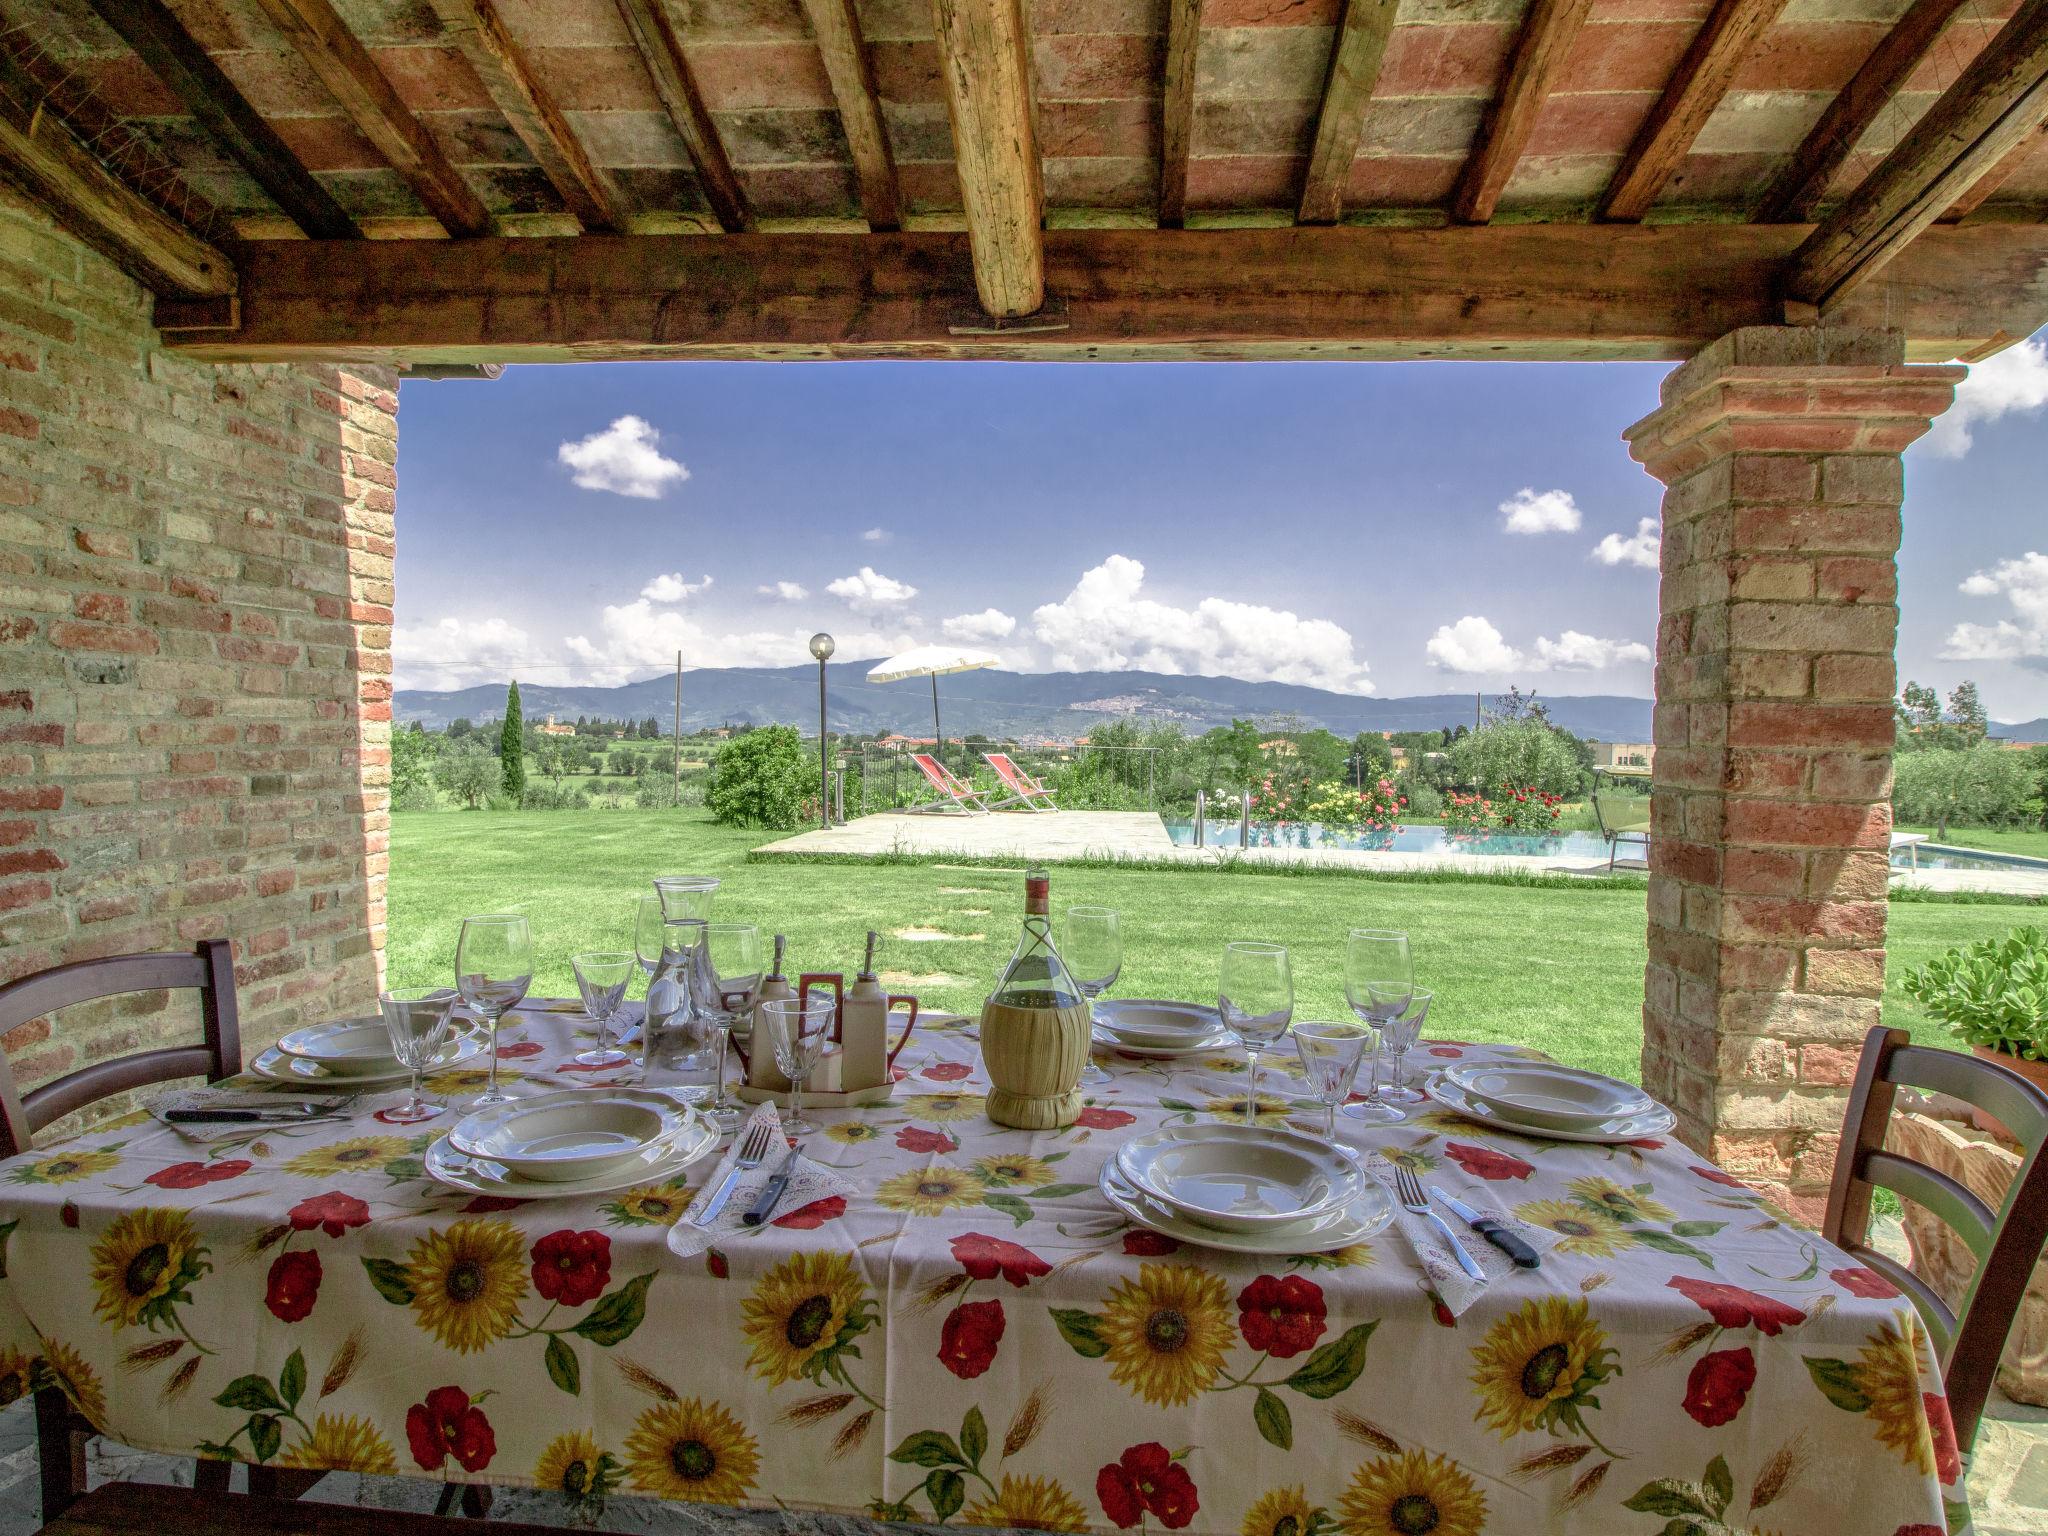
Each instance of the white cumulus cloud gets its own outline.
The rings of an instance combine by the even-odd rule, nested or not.
[[[2048,404],[2048,341],[2038,338],[2017,344],[1971,367],[1968,377],[1958,387],[1951,408],[1935,420],[1924,441],[1929,451],[1939,457],[1960,458],[1968,452],[1974,441],[1973,428],[2012,413],[2037,411]]]
[[[518,663],[533,658],[529,633],[499,617],[470,620],[449,616],[424,626],[399,626],[393,636],[394,685],[402,688],[451,689],[508,678]]]
[[[962,614],[946,619],[942,626],[944,634],[951,639],[963,641],[992,641],[1008,638],[1017,628],[1016,618],[991,606],[979,613]]]
[[[564,441],[558,448],[558,461],[572,470],[576,486],[640,499],[656,499],[672,486],[690,477],[685,465],[658,452],[659,432],[637,414],[615,419],[607,428],[576,441]]]
[[[679,573],[666,573],[654,577],[642,590],[640,596],[655,602],[672,603],[703,592],[713,584],[713,578],[708,574],[696,583],[689,582]]]
[[[1210,597],[1186,609],[1143,596],[1144,566],[1136,559],[1115,554],[1082,575],[1065,599],[1035,609],[1031,629],[1056,670],[1140,669],[1172,674],[1208,674],[1309,685],[1357,693],[1372,692],[1367,665],[1355,655],[1352,635],[1333,622],[1304,618],[1287,611]]]
[[[714,633],[683,609],[659,607],[645,598],[602,608],[597,636],[575,635],[564,640],[568,651],[583,667],[578,681],[596,686],[616,684],[672,667],[680,650],[686,667],[791,665],[806,658],[804,638],[794,632]]]
[[[1632,565],[1652,570],[1660,569],[1661,524],[1657,518],[1645,517],[1639,520],[1635,534],[1631,537],[1612,532],[1606,535],[1592,548],[1592,559],[1606,566]]]
[[[890,532],[882,527],[877,526],[866,529],[860,536],[864,542],[880,544],[888,541],[893,537]]]
[[[1960,584],[1959,590],[1967,596],[1982,598],[2004,596],[2012,605],[2013,617],[1988,624],[1960,622],[1951,630],[1941,653],[1946,660],[2011,660],[2037,666],[2048,664],[2048,555],[2031,551],[2015,559],[2008,559],[1986,571],[1975,572]]]
[[[756,587],[757,594],[778,601],[789,602],[802,601],[810,595],[808,589],[798,582],[784,579]]]
[[[1445,670],[1462,673],[1499,673],[1518,670],[1524,659],[1519,651],[1508,645],[1498,629],[1484,617],[1467,615],[1452,624],[1440,626],[1426,644],[1426,653],[1432,665]]]
[[[1554,639],[1540,635],[1526,651],[1509,644],[1497,627],[1483,616],[1469,615],[1437,629],[1424,648],[1431,664],[1441,670],[1473,675],[1560,671],[1595,671],[1630,663],[1646,663],[1654,659],[1651,649],[1643,642],[1602,638],[1567,629]]]
[[[862,566],[857,574],[836,579],[828,583],[825,590],[857,609],[883,608],[906,603],[917,594],[916,587],[879,573],[869,566]]]
[[[1570,492],[1560,489],[1538,492],[1532,487],[1524,487],[1497,507],[1504,517],[1504,528],[1508,533],[1529,535],[1578,531],[1582,522],[1582,514]]]
[[[1534,645],[1533,658],[1538,670],[1600,670],[1624,663],[1645,663],[1654,659],[1651,649],[1642,642],[1599,638],[1567,628],[1556,640],[1539,636]]]

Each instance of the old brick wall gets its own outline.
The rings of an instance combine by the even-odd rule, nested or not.
[[[181,360],[158,345],[144,291],[24,200],[0,187],[0,982],[67,960],[231,938],[249,1052],[305,1019],[373,1008],[381,968],[388,813],[389,688],[397,379],[375,368],[206,366]],[[21,1085],[194,1028],[192,1011],[157,999],[73,1009],[0,1038]]]

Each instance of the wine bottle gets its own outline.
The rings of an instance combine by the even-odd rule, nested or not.
[[[1049,879],[1043,868],[1027,872],[1024,921],[1016,950],[983,1008],[980,1048],[991,1085],[985,1112],[997,1123],[1025,1129],[1054,1129],[1072,1124],[1080,1112],[1079,1078],[1089,1050],[1090,1022],[1087,1000],[1060,957],[1051,937]]]

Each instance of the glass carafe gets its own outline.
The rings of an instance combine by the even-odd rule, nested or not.
[[[661,954],[648,983],[642,1041],[643,1082],[649,1087],[662,1089],[694,1101],[709,1096],[708,1024],[699,1005],[700,978],[708,968],[703,953],[708,925],[702,918],[683,918],[664,921]]]

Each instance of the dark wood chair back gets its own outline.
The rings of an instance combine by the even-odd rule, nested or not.
[[[151,991],[190,989],[199,992],[203,1023],[202,1044],[155,1049],[95,1063],[20,1095],[4,1058],[0,1058],[0,1158],[28,1149],[34,1133],[67,1114],[117,1094],[172,1079],[200,1076],[214,1082],[241,1071],[241,1051],[231,946],[226,940],[205,940],[192,953],[148,953],[79,961],[26,976],[0,987],[0,1034],[65,1007],[118,995]]]
[[[1822,1234],[1911,1298],[1935,1341],[1959,1444],[1967,1451],[1974,1439],[2006,1339],[2048,1234],[2048,1095],[2004,1066],[1956,1052],[1912,1045],[1904,1030],[1878,1027],[1867,1036],[1853,1086]],[[1885,1149],[1886,1134],[1899,1086],[1933,1091],[1979,1107],[2003,1123],[2023,1148],[2020,1167],[1996,1213],[1971,1190],[1937,1169]],[[1953,1309],[1909,1268],[1868,1246],[1872,1191],[1886,1188],[1932,1212],[1970,1247],[1977,1265],[1958,1308]]]

